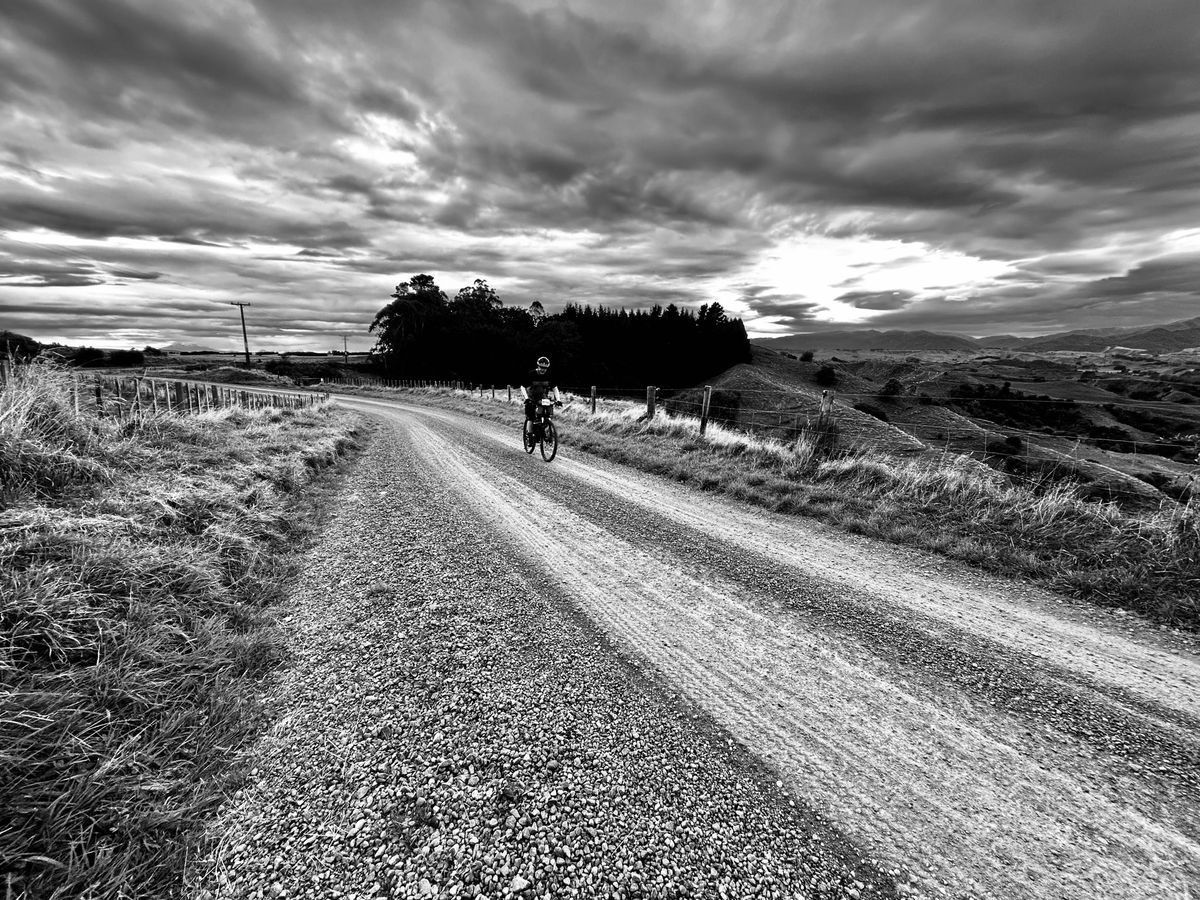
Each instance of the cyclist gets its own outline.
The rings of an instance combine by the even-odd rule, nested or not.
[[[524,399],[525,415],[526,421],[534,422],[537,428],[537,411],[541,400],[552,394],[556,405],[561,405],[558,388],[552,386],[549,358],[542,356],[537,359],[535,368],[527,375],[528,387],[522,386],[521,391]]]

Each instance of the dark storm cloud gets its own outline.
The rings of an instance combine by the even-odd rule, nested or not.
[[[42,229],[83,238],[134,237],[156,237],[203,246],[218,246],[253,238],[339,248],[362,245],[365,240],[362,230],[344,221],[313,221],[310,217],[265,205],[236,202],[229,194],[202,184],[189,185],[181,178],[157,188],[132,180],[114,179],[110,182],[84,186],[68,193],[17,192],[0,210],[0,229]]]
[[[759,53],[701,52],[648,29],[615,29],[561,10],[526,15],[510,4],[459,4],[443,13],[456,37],[484,56],[493,76],[535,92],[554,109],[572,103],[577,113],[555,131],[556,144],[570,147],[561,164],[545,171],[516,151],[504,155],[506,105],[464,119],[453,146],[444,145],[441,164],[544,185],[578,184],[575,192],[532,197],[530,216],[543,206],[557,223],[707,222],[712,208],[648,195],[637,185],[664,171],[733,174],[752,180],[761,194],[785,206],[876,210],[859,232],[952,245],[991,258],[1012,259],[1040,250],[1084,245],[1099,228],[1144,225],[1166,215],[1181,223],[1195,203],[1196,161],[1189,128],[1172,132],[1170,122],[1197,110],[1197,62],[1185,22],[1197,21],[1192,5],[1175,1],[1144,23],[1124,6],[1104,1],[1083,21],[1030,2],[992,6],[945,3],[907,3],[903,17],[868,3],[840,4],[825,41],[790,55],[783,50],[803,32],[803,19],[781,4]],[[442,210],[441,221],[467,228],[486,225],[460,201]],[[1162,192],[1161,185],[1192,185],[1183,197]],[[622,160],[620,178],[610,175],[615,158]]]
[[[936,297],[912,302],[906,308],[875,318],[873,326],[899,328],[935,328],[975,334],[1015,331],[1035,333],[1074,327],[1106,327],[1166,322],[1193,317],[1200,311],[1200,253],[1175,255],[1142,261],[1124,274],[1070,285],[1025,284],[982,291],[965,301]]]
[[[916,295],[912,291],[893,290],[891,291],[854,291],[843,294],[835,298],[839,302],[843,302],[860,309],[875,310],[894,310],[904,308],[910,299]]]
[[[1200,252],[1160,257],[1142,262],[1123,275],[1104,278],[1078,288],[1079,293],[1088,297],[1107,299],[1118,297],[1134,298],[1148,295],[1177,294],[1200,297]]]
[[[104,283],[104,279],[92,276],[76,275],[63,273],[42,275],[32,279],[9,281],[4,281],[0,286],[9,287],[35,287],[39,288],[56,287],[76,287],[97,285]]]
[[[819,304],[766,298],[755,303],[753,308],[756,315],[761,318],[773,319],[774,328],[812,330],[813,324],[817,322],[820,309]]]
[[[83,4],[53,0],[15,0],[0,6],[0,19],[26,52],[0,64],[0,97],[38,105],[43,109],[74,108],[83,114],[78,121],[60,120],[63,131],[99,146],[117,146],[119,135],[94,130],[103,121],[134,123],[142,128],[163,127],[206,135],[229,134],[262,142],[280,137],[283,129],[301,134],[306,111],[319,121],[326,113],[310,104],[296,64],[279,35],[266,36],[257,28],[252,8],[199,4],[185,10],[173,3],[145,3],[132,0],[96,0]]]
[[[355,0],[332,7],[319,0],[232,0],[219,4],[148,0],[15,0],[0,7],[6,52],[0,58],[0,232],[69,235],[88,247],[69,259],[28,251],[45,270],[10,273],[7,284],[102,292],[116,279],[136,280],[149,296],[184,283],[217,295],[236,287],[255,292],[281,329],[290,321],[289,296],[310,295],[369,319],[382,292],[415,271],[468,272],[505,284],[509,299],[696,305],[718,288],[750,309],[748,319],[821,324],[833,299],[875,313],[871,325],[998,330],[1009,320],[1052,329],[1089,315],[1158,316],[1193,298],[1191,257],[1165,252],[1187,245],[1200,199],[1200,156],[1193,151],[1200,104],[1199,7],[1191,0],[985,3],[980,0],[843,0],[835,4],[646,4],[576,0],[568,5],[524,0]],[[812,236],[853,246],[900,239],[915,248],[908,263],[887,246],[878,261],[795,269],[766,263],[799,256]],[[1007,270],[981,280],[930,275],[919,290],[900,271],[921,268],[923,250],[1008,262]],[[862,281],[845,277],[854,264],[865,268]],[[157,254],[125,246],[142,238]]]
[[[160,279],[164,273],[155,271],[142,271],[127,269],[111,269],[110,274],[114,277],[135,280],[152,281]]]

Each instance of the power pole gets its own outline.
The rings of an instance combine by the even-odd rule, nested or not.
[[[348,334],[343,334],[343,341],[344,349],[343,353],[344,359],[344,364],[348,366],[348,347],[347,342],[348,338]]]
[[[247,302],[229,301],[230,305],[238,306],[241,317],[241,321],[243,336],[246,366],[249,367],[250,363],[250,359],[244,314],[244,308],[252,304]]]

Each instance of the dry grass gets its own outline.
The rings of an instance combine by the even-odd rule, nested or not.
[[[1080,499],[1071,484],[1017,482],[969,458],[951,453],[933,457],[894,457],[875,450],[821,447],[820,433],[804,434],[792,445],[709,424],[702,438],[697,418],[658,415],[647,421],[644,404],[602,399],[593,416],[586,398],[576,398],[560,411],[567,444],[634,467],[780,512],[812,516],[852,531],[931,550],[993,572],[1032,578],[1065,593],[1106,605],[1129,609],[1155,621],[1194,630],[1200,628],[1200,498],[1181,503],[1167,501],[1152,512],[1127,511],[1116,504]],[[520,416],[503,400],[480,399],[477,393],[405,390],[404,394],[445,405],[449,403],[506,423]]]
[[[163,414],[127,423],[75,414],[65,373],[45,364],[18,367],[0,393],[0,731],[0,863],[16,896],[136,897],[174,894],[188,848],[204,818],[226,794],[234,755],[254,737],[261,724],[257,681],[284,658],[271,607],[282,594],[289,549],[305,537],[296,491],[354,446],[353,426],[331,409],[224,411],[189,417]]]

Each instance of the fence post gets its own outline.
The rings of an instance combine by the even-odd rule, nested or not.
[[[512,399],[512,386],[507,384],[507,391],[508,401],[511,405]]]
[[[77,374],[72,373],[72,391],[75,415],[78,417],[80,413],[80,391],[79,378]]]
[[[593,385],[592,384],[590,392],[591,414],[595,416],[597,404],[597,386]]]
[[[817,428],[817,446],[823,453],[828,454],[833,450],[837,437],[836,424],[834,420],[834,414],[833,395],[827,390],[823,390],[818,413]]]
[[[657,390],[655,386],[648,386],[646,394],[647,407],[647,411],[646,415],[648,419],[653,419],[655,414],[656,402],[656,392]]]
[[[701,436],[705,435],[711,401],[712,389],[711,385],[706,385],[704,388],[701,406],[700,432]]]
[[[96,375],[94,383],[97,411],[97,415],[100,419],[104,417],[103,397],[100,376]]]

